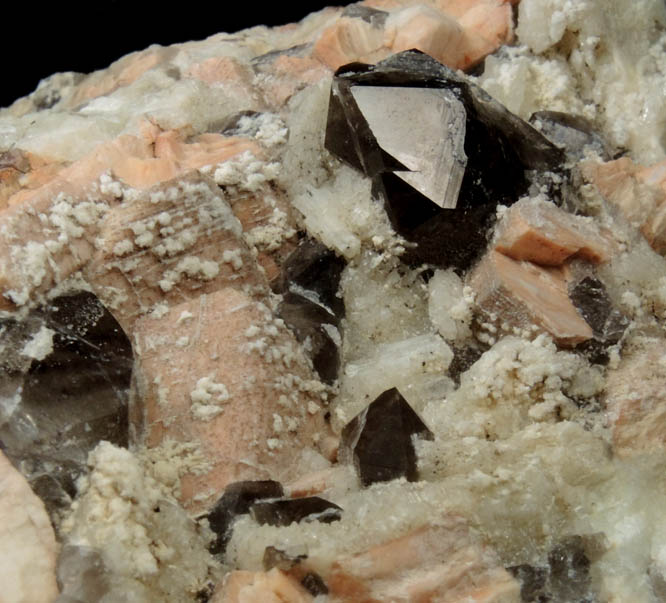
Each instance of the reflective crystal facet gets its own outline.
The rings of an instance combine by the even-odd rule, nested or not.
[[[604,364],[608,361],[608,348],[620,341],[630,321],[613,304],[602,282],[595,277],[585,277],[570,288],[569,296],[574,305],[593,330],[593,338],[579,346],[581,351],[585,353],[593,362]]]
[[[405,477],[408,481],[416,481],[418,477],[416,461],[416,455],[412,438],[416,436],[425,439],[431,439],[435,437],[395,387],[382,394],[346,425],[342,432],[340,454],[342,462],[352,462],[363,485]]]
[[[223,553],[231,536],[231,527],[236,518],[240,515],[249,513],[252,506],[257,500],[281,497],[284,493],[283,487],[279,482],[271,480],[260,480],[256,481],[243,481],[230,484],[226,487],[223,494],[207,516],[211,530],[218,536],[211,545],[209,551],[214,554]]]
[[[314,368],[323,382],[332,383],[337,378],[340,365],[339,345],[341,340],[340,327],[341,320],[344,316],[344,303],[338,292],[340,277],[346,262],[325,246],[312,239],[304,239],[294,251],[288,256],[282,266],[282,272],[274,287],[275,291],[283,294],[283,300],[278,307],[278,315],[293,332],[297,339],[304,344],[304,349],[311,359]]]
[[[467,160],[464,150],[466,113],[462,104],[451,91],[443,89],[408,88],[377,86],[351,86],[351,93],[359,109],[368,123],[380,147],[404,166],[405,170],[395,170],[395,174],[437,205],[443,208],[455,208]]]
[[[108,593],[110,586],[109,581],[110,575],[105,566],[99,551],[90,547],[67,544],[62,547],[58,560],[57,578],[61,593],[55,603],[67,603],[75,601],[79,603],[95,603],[99,601]]]

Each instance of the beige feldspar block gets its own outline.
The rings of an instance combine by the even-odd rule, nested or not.
[[[574,255],[595,263],[601,263],[609,260],[614,250],[614,241],[609,233],[601,233],[598,226],[590,220],[571,214],[544,200],[532,198],[524,198],[516,203],[507,210],[498,228],[495,249],[514,259],[530,261],[545,266],[558,266]]]
[[[24,477],[12,465],[0,450],[0,603],[51,603],[58,594],[55,570],[58,547],[55,538],[54,532],[42,501],[34,494]]]
[[[398,538],[379,545],[359,554],[340,559],[333,564],[328,582],[331,602],[339,603],[392,601],[404,603],[473,601],[512,603],[520,601],[520,585],[501,566],[494,552],[474,539],[462,517],[448,516],[436,525],[426,525]]]
[[[144,50],[131,53],[123,57],[114,63],[107,69],[90,74],[83,80],[67,103],[67,108],[73,108],[86,101],[108,94],[121,87],[131,84],[147,71],[167,61],[176,54],[177,50],[173,47],[162,47],[155,45]]]
[[[511,4],[502,0],[488,0],[469,7],[458,19],[461,26],[467,31],[475,33],[492,44],[495,48],[505,43],[511,42],[513,38],[513,17]],[[470,2],[464,3],[469,6]]]
[[[131,412],[141,441],[151,448],[168,439],[197,444],[210,466],[197,475],[189,474],[182,479],[182,503],[192,512],[202,510],[215,500],[229,482],[246,479],[282,479],[289,475],[303,448],[327,443],[321,398],[309,389],[318,388],[299,345],[280,320],[275,320],[267,307],[238,290],[226,288],[171,307],[161,318],[142,317],[135,324],[135,376],[138,405]]]
[[[405,9],[396,15],[387,27],[387,43],[393,52],[399,52],[415,48],[431,56],[442,63],[455,69],[462,66],[464,62],[465,48],[465,33],[463,28],[456,19],[425,5],[416,5]]]
[[[263,96],[268,104],[275,107],[281,107],[297,92],[307,86],[313,85],[325,78],[330,77],[332,70],[315,58],[309,57],[296,57],[285,55],[279,55],[268,67],[261,69],[265,76],[257,78],[257,84],[261,91]]]
[[[624,457],[647,452],[663,452],[666,448],[666,391],[663,386],[666,381],[666,341],[662,339],[641,342],[633,349],[627,351],[623,356],[619,366],[609,370],[605,390],[605,399],[607,416],[612,427],[614,449],[617,456]]]
[[[581,172],[586,179],[594,184],[605,199],[619,208],[626,219],[641,231],[651,246],[659,253],[666,254],[666,161],[647,167],[636,166],[629,158],[624,157],[617,160],[604,163],[591,160],[581,163]]]
[[[0,233],[0,252],[5,259],[0,266],[0,307],[10,309],[48,290],[77,271],[88,268],[92,274],[107,268],[106,262],[116,254],[106,243],[114,241],[148,210],[155,215],[164,211],[157,203],[139,200],[136,204],[119,201],[114,191],[100,187],[100,177],[109,169],[131,186],[146,188],[189,172],[198,167],[220,163],[246,151],[262,156],[258,146],[252,141],[215,135],[203,135],[185,144],[180,134],[147,127],[141,137],[126,135],[98,146],[91,154],[58,171],[48,182],[37,188],[22,188],[7,199],[7,206],[0,214],[3,227]],[[166,212],[188,213],[172,198],[172,206]],[[200,225],[199,229],[211,234],[212,225]],[[203,213],[190,208],[196,222]],[[105,263],[100,266],[94,265],[97,258]],[[188,231],[198,229],[196,223]],[[162,156],[155,156],[156,147]],[[169,251],[168,258],[177,255]],[[149,193],[154,198],[158,191]]]
[[[313,49],[313,56],[331,69],[334,70],[343,65],[354,61],[375,62],[388,56],[388,49],[384,47],[384,28],[377,27],[361,19],[343,17],[324,30],[316,42]]]
[[[564,272],[560,269],[540,267],[529,262],[514,260],[494,250],[488,253],[470,275],[468,282],[475,292],[477,305],[490,316],[495,315],[501,323],[505,323],[512,328],[526,329],[533,325],[550,334],[558,344],[572,346],[591,338],[593,334],[592,329],[578,312],[568,297],[567,283]]]
[[[266,288],[266,280],[258,270],[253,255],[242,237],[241,226],[218,187],[207,178],[194,174],[190,176],[161,184],[118,206],[103,221],[97,250],[85,269],[84,274],[98,296],[111,310],[123,328],[131,335],[134,320],[158,304],[177,304],[225,286]]]
[[[238,570],[232,572],[227,575],[209,603],[311,603],[314,599],[311,594],[293,578],[275,568],[267,572],[253,572]]]

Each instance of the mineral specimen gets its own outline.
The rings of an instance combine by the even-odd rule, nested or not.
[[[663,597],[666,418],[666,258],[666,140],[663,136],[666,6],[661,0],[436,0],[366,0],[351,7],[332,7],[285,28],[257,28],[166,48],[153,46],[92,75],[61,74],[47,79],[33,95],[0,112],[0,424],[0,449],[21,451],[18,467],[49,506],[60,548],[60,601],[269,602],[477,600],[512,603],[529,600],[653,603]],[[53,359],[72,360],[65,334],[77,331],[81,311],[51,321],[53,301],[85,290],[117,319],[132,376],[128,422],[119,396],[105,398],[109,421],[54,436],[42,410],[63,397]],[[49,582],[42,595],[53,601],[55,549],[52,537],[26,560],[34,538],[20,506],[0,493],[0,518],[12,533],[0,541],[2,586],[17,584],[29,564]],[[231,482],[270,479],[286,484],[267,493],[211,509]],[[93,404],[71,407],[71,424],[102,407],[100,379],[75,391]],[[607,533],[608,551],[595,556],[585,534]],[[22,410],[23,404],[53,447],[50,459]],[[71,443],[81,444],[78,459],[56,458]],[[511,40],[516,19],[519,43],[482,58]],[[91,347],[81,358],[98,362],[100,351]],[[98,442],[104,424],[116,443]],[[39,600],[29,591],[19,603]]]
[[[368,486],[374,483],[404,477],[411,482],[418,479],[413,437],[432,439],[433,434],[409,405],[397,389],[393,388],[384,392],[372,402],[343,429],[339,455],[343,462],[353,462],[362,485]]]

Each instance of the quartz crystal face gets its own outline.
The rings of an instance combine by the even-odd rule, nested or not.
[[[450,90],[442,89],[409,88],[378,86],[351,86],[350,92],[361,113],[366,120],[380,148],[404,166],[404,170],[394,170],[396,175],[441,208],[455,209],[467,161],[464,150],[465,128],[465,111],[463,105]]]
[[[331,88],[325,145],[330,152],[373,179],[375,195],[383,201],[394,229],[414,245],[402,257],[408,263],[426,263],[467,269],[485,246],[487,232],[493,221],[497,204],[510,205],[524,195],[537,180],[538,172],[559,170],[564,158],[563,152],[529,124],[507,110],[478,87],[428,56],[417,51],[405,51],[375,65],[352,64],[339,68]]]
[[[344,304],[338,293],[340,278],[346,262],[322,244],[312,239],[304,239],[298,246],[285,260],[280,277],[273,288],[284,295],[277,312],[300,342],[304,343],[304,348],[312,361],[313,367],[323,382],[330,384],[336,380],[340,366],[340,355],[339,350],[341,339],[340,330],[341,320],[344,316]]]
[[[76,492],[75,480],[85,472],[88,453],[103,439],[125,448],[128,444],[128,401],[132,364],[132,353],[130,343],[119,325],[94,295],[84,292],[54,299],[50,304],[34,311],[28,322],[39,329],[23,348],[23,353],[32,353],[33,357],[24,374],[12,371],[5,376],[5,392],[0,409],[0,436],[6,454],[28,479],[51,513],[55,514],[68,507]],[[6,341],[15,337],[9,327],[3,334]],[[33,344],[46,336],[42,349]]]
[[[343,461],[353,462],[362,485],[367,486],[376,482],[388,481],[402,477],[415,482],[418,478],[416,455],[412,438],[433,439],[432,433],[395,387],[382,394],[346,425],[342,432],[340,452]]]

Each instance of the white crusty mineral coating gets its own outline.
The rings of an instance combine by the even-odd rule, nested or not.
[[[642,162],[652,163],[666,156],[666,143],[662,134],[666,111],[662,99],[666,76],[666,5],[656,0],[523,0],[519,3],[519,17],[516,32],[521,47],[488,60],[481,82],[486,90],[523,118],[528,118],[532,112],[547,109],[581,114],[593,119],[615,145],[629,149],[634,157]]]
[[[63,523],[62,528],[69,544],[91,547],[100,551],[106,569],[112,577],[109,590],[100,603],[111,603],[122,599],[131,592],[134,600],[157,603],[166,600],[181,601],[190,599],[216,575],[216,565],[206,550],[209,537],[205,528],[195,523],[171,497],[167,488],[150,475],[152,463],[160,462],[148,459],[147,471],[135,456],[127,450],[115,447],[107,442],[102,442],[90,455],[91,474],[79,484],[80,495],[72,506],[72,513]],[[153,474],[168,483],[169,478],[163,475],[163,469],[157,469]]]

